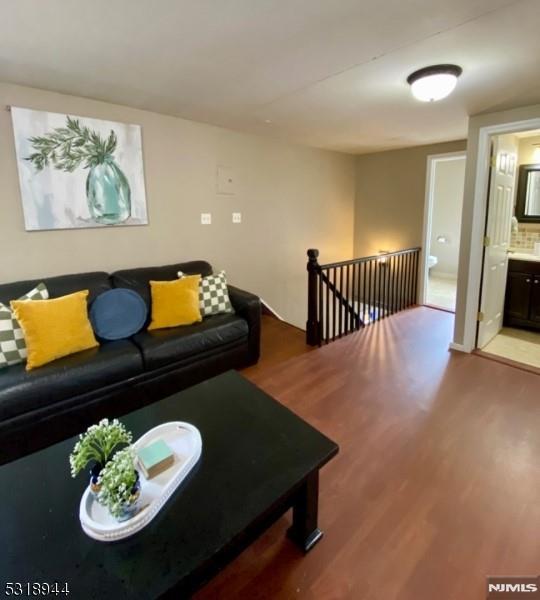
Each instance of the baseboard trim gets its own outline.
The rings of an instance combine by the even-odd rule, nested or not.
[[[530,365],[526,363],[522,363],[502,356],[496,355],[479,349],[473,350],[473,354],[492,361],[524,371],[540,375],[540,368]]]
[[[455,342],[451,342],[449,345],[449,349],[465,353],[471,353],[471,350],[467,349],[463,344],[460,344]]]
[[[455,274],[444,272],[436,271],[431,268],[430,273],[435,277],[437,277],[441,279],[457,281],[457,273]]]
[[[265,301],[261,297],[260,299],[262,307],[262,313],[265,314],[269,315],[281,321],[286,321]]]
[[[260,299],[262,307],[262,314],[269,316],[284,323],[285,324],[298,330],[305,334],[305,329],[289,322],[282,317],[271,307],[261,298]]]
[[[427,303],[423,303],[425,304],[421,305],[431,309],[432,309],[448,313],[455,314],[455,310],[453,310],[438,306]]]

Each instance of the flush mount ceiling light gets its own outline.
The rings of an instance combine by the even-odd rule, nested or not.
[[[457,82],[457,78],[462,74],[462,68],[456,65],[448,64],[443,64],[425,67],[414,72],[407,78],[407,82],[411,85],[411,90],[415,98],[421,101],[427,102],[431,102],[443,99],[453,91]]]

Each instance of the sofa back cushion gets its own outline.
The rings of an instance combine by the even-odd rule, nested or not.
[[[177,280],[177,274],[180,270],[187,275],[195,275],[199,274],[204,277],[212,274],[212,268],[210,264],[204,261],[193,261],[189,262],[155,267],[148,267],[116,271],[111,276],[112,285],[116,288],[121,287],[131,289],[140,294],[144,300],[148,308],[148,314],[151,315],[151,298],[149,281],[168,281]],[[146,323],[150,322],[150,317]]]
[[[9,306],[10,301],[18,299],[38,284],[42,282],[46,285],[50,298],[57,298],[63,296],[82,290],[89,290],[88,302],[90,303],[101,293],[111,289],[111,285],[109,275],[104,272],[90,272],[88,273],[64,275],[46,278],[41,277],[37,279],[16,282],[10,283],[0,284],[0,302]]]

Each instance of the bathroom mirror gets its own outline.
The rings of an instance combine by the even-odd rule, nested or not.
[[[518,221],[540,223],[540,164],[532,164],[530,165],[522,165],[519,170],[519,174],[516,209],[516,216]]]

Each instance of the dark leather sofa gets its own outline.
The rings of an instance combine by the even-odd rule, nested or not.
[[[224,371],[256,363],[259,357],[260,341],[260,302],[259,297],[229,285],[229,295],[236,313],[211,316],[195,325],[152,331],[143,330],[129,339],[101,343],[99,347],[63,358],[27,373],[23,364],[11,366],[0,370],[0,464],[80,432],[100,418],[118,416],[159,399]],[[8,304],[11,299],[20,297],[43,280],[53,298],[84,289],[89,289],[89,304],[102,292],[115,287],[125,287],[137,291],[147,303],[150,318],[150,300],[149,280],[174,280],[179,270],[187,274],[210,275],[213,269],[206,261],[195,261],[171,265],[118,271],[112,274],[97,272],[59,276],[0,285],[0,302]]]

